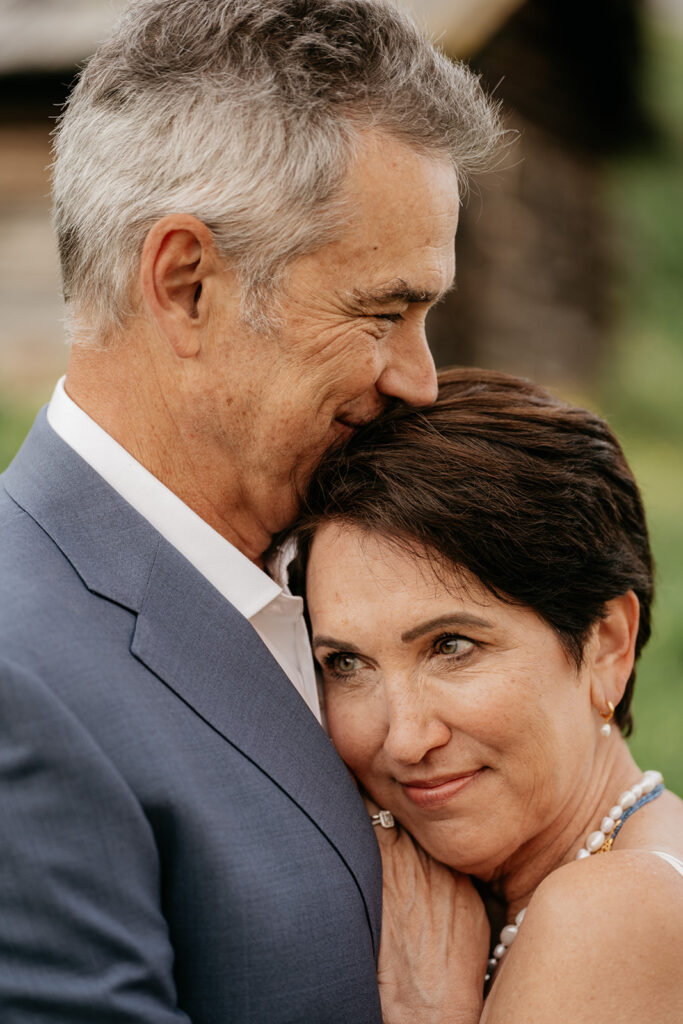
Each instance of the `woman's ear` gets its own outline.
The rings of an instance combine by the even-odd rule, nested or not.
[[[205,325],[208,313],[205,291],[208,279],[218,270],[219,263],[213,237],[208,227],[195,217],[183,214],[165,216],[155,223],[146,236],[140,264],[140,283],[143,300],[150,314],[163,336],[167,338],[179,358],[195,357],[201,346],[201,330]]]
[[[591,675],[591,698],[593,706],[600,712],[606,711],[610,703],[615,707],[621,699],[635,662],[635,647],[639,624],[639,600],[631,589],[625,594],[607,602],[604,616],[595,625],[586,650],[586,657]]]

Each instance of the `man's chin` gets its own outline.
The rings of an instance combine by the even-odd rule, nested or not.
[[[327,434],[315,451],[310,450],[297,463],[292,472],[290,487],[291,487],[286,514],[291,515],[288,521],[283,523],[277,530],[281,533],[287,530],[299,515],[312,478],[317,468],[327,453],[339,449],[360,429],[378,417],[379,413],[358,421],[354,421],[341,417],[334,420]],[[286,504],[283,499],[282,508]]]

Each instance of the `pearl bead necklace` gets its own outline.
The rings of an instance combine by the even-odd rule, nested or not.
[[[663,776],[659,771],[648,770],[639,782],[621,794],[617,802],[602,820],[600,828],[587,836],[585,846],[577,852],[576,859],[581,860],[599,852],[606,852],[610,850],[617,834],[626,819],[641,806],[662,793]],[[488,983],[506,951],[513,943],[526,912],[526,906],[516,915],[514,923],[506,925],[501,931],[498,944],[493,949],[484,982]]]

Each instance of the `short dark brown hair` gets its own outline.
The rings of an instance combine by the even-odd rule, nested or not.
[[[555,630],[569,656],[579,667],[588,634],[610,600],[633,589],[640,603],[640,621],[636,645],[636,658],[650,636],[650,609],[653,592],[653,566],[642,500],[619,443],[606,423],[594,413],[565,403],[529,381],[480,369],[457,369],[440,373],[438,402],[426,408],[395,407],[357,432],[341,449],[327,453],[312,479],[296,531],[299,554],[294,570],[301,589],[313,534],[326,521],[344,522],[422,549],[442,562],[470,571],[494,596],[531,608]],[[634,669],[614,718],[627,736],[633,728],[630,707],[635,679]]]

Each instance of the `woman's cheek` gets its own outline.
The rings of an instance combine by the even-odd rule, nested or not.
[[[326,698],[326,711],[328,728],[332,741],[344,761],[358,777],[364,776],[368,767],[381,744],[381,729],[370,703],[360,697],[336,696],[328,691]]]

